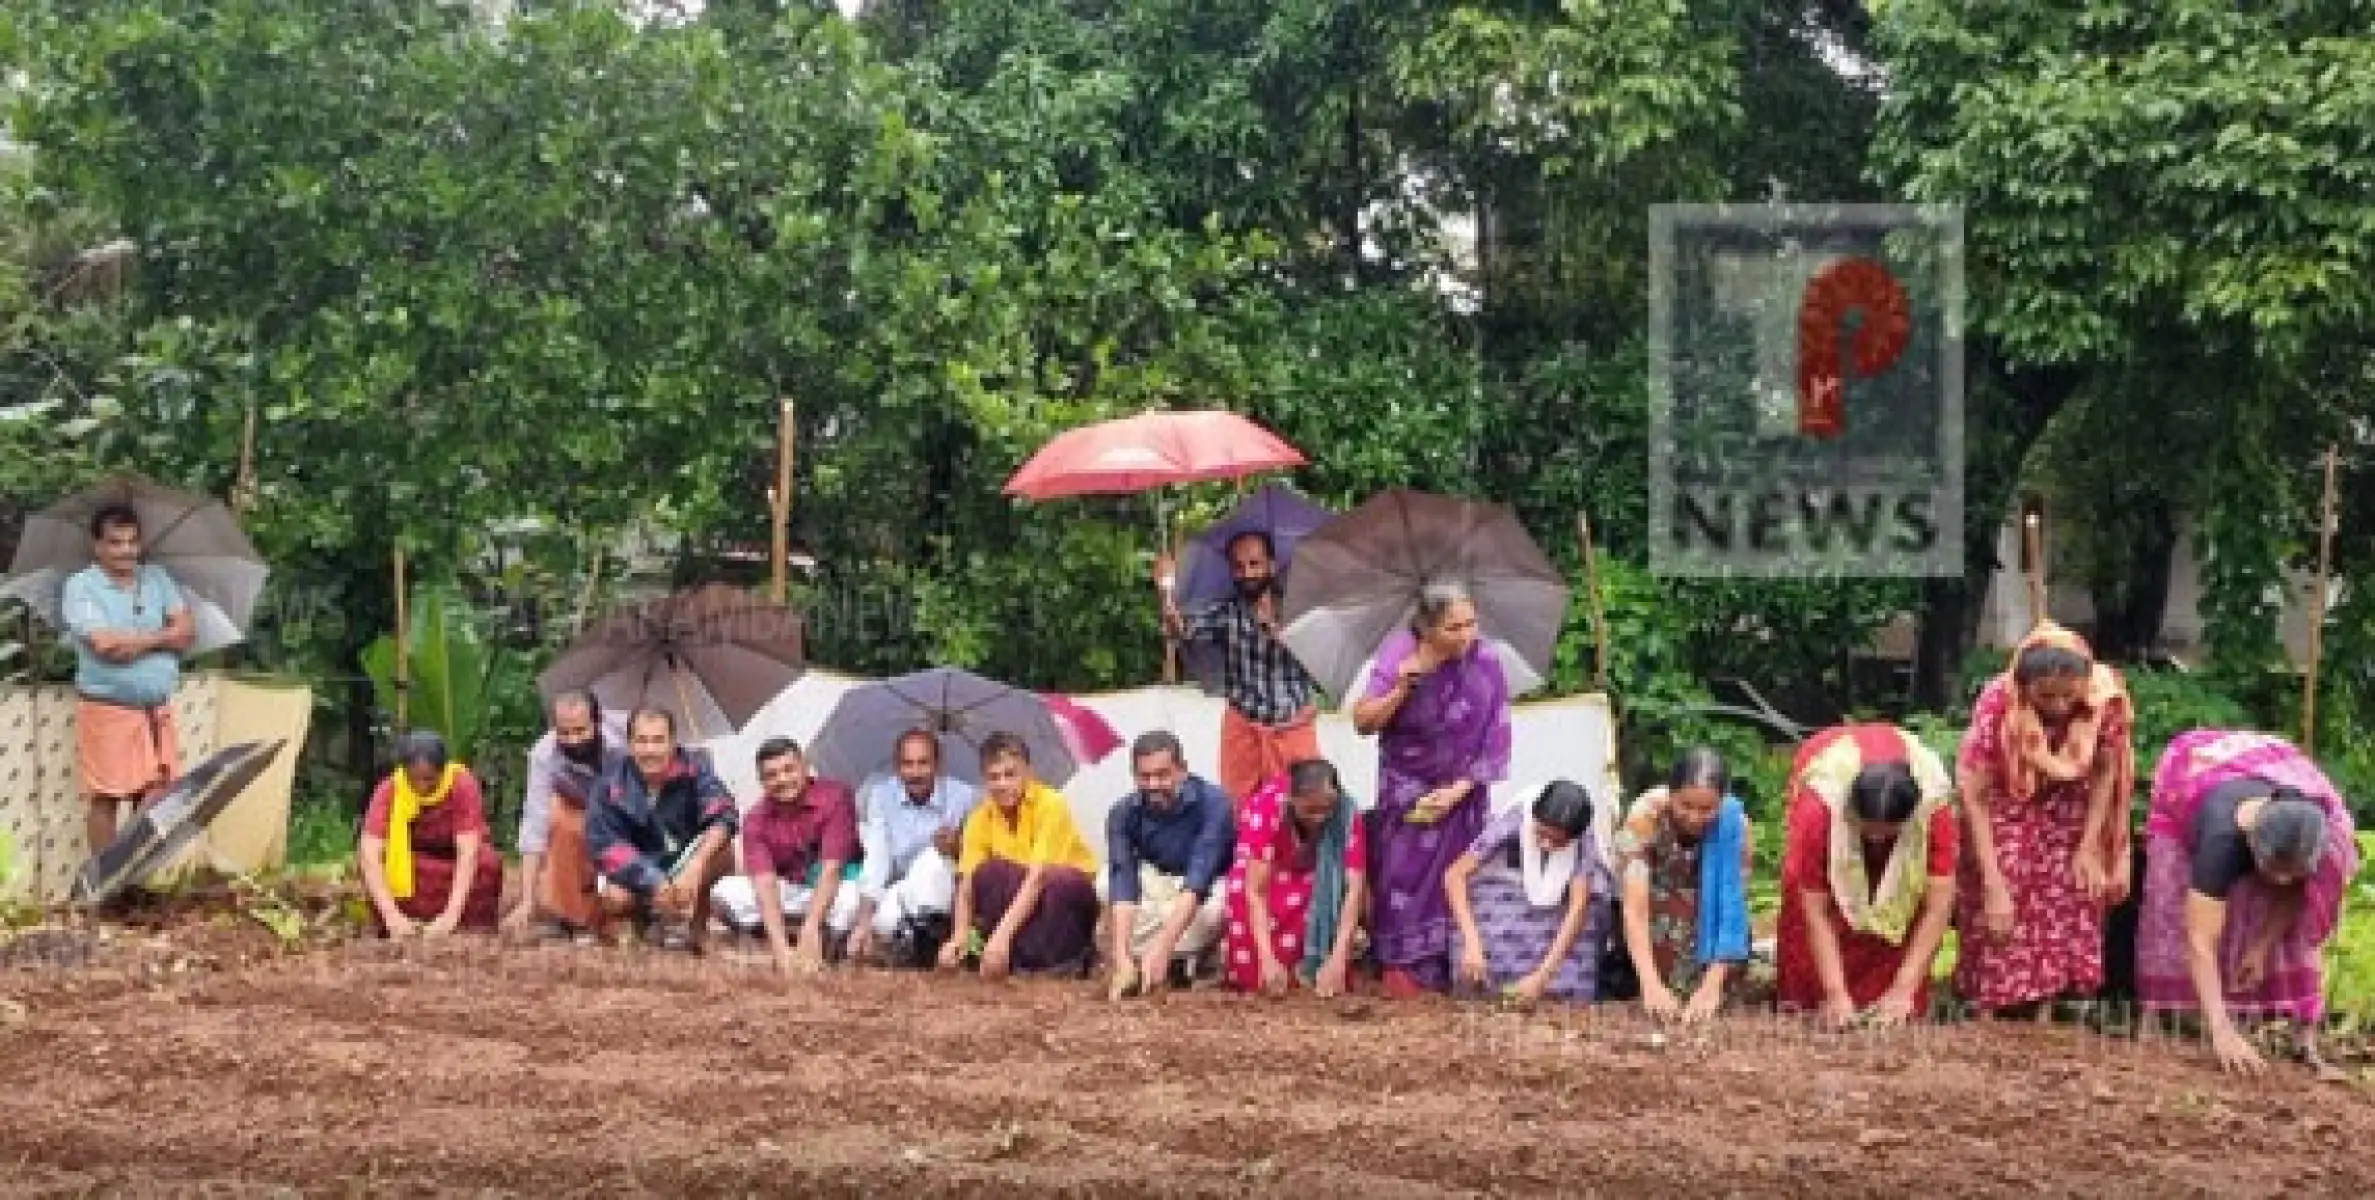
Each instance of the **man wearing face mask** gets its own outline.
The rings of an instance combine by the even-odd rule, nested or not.
[[[1293,762],[1319,757],[1315,700],[1318,690],[1315,680],[1278,637],[1283,599],[1275,571],[1274,545],[1266,533],[1250,530],[1232,539],[1226,549],[1237,591],[1231,598],[1189,617],[1182,613],[1166,591],[1163,616],[1168,636],[1181,642],[1208,642],[1219,648],[1225,704],[1218,768],[1221,786],[1238,805],[1266,780],[1284,772]]]
[[[555,696],[550,705],[551,729],[531,748],[517,843],[522,863],[520,897],[505,920],[506,933],[524,933],[541,918],[550,932],[563,936],[597,935],[604,920],[595,898],[596,877],[585,839],[586,801],[596,780],[618,767],[626,742],[624,720],[605,718],[598,699],[588,692],[572,691]]]

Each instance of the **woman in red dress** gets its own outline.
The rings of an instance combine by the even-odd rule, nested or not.
[[[1861,724],[1826,729],[1804,744],[1794,761],[1777,944],[1777,992],[1783,1010],[1819,1011],[1826,1023],[1841,1027],[1859,1018],[1887,1026],[1928,1012],[1930,973],[1953,907],[1958,836],[1949,777],[1941,758],[1911,734],[1886,724]]]
[[[365,816],[359,850],[359,864],[376,931],[385,937],[442,936],[459,929],[491,933],[497,929],[503,880],[502,861],[492,846],[480,784],[466,766],[452,761],[443,739],[433,732],[413,731],[398,742],[397,768],[373,793]]]
[[[1981,1016],[2096,992],[2104,982],[2103,925],[2105,912],[2128,896],[2132,873],[2129,805],[2134,785],[2131,706],[2118,672],[2095,661],[2084,640],[2048,622],[2022,642],[2006,671],[1984,686],[1959,758],[1959,791],[1967,829],[1958,890],[1959,943],[1955,987]]]

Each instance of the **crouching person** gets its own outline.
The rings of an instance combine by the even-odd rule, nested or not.
[[[978,791],[965,781],[943,774],[939,739],[929,731],[913,730],[901,735],[894,747],[895,774],[873,776],[861,794],[859,838],[863,865],[857,881],[858,909],[847,943],[849,958],[863,961],[879,944],[891,966],[930,967],[950,938],[962,828],[978,802]]]
[[[778,737],[763,741],[756,753],[756,767],[765,795],[744,814],[741,835],[743,874],[721,879],[711,891],[714,906],[738,933],[763,935],[778,969],[786,973],[823,966],[827,937],[846,937],[857,914],[857,888],[845,882],[844,869],[853,864],[859,848],[854,798],[849,788],[841,782],[810,776],[802,749],[793,739]],[[796,941],[789,932],[790,921],[800,921]]]
[[[661,921],[681,926],[684,947],[700,954],[706,947],[712,890],[730,868],[728,846],[739,826],[739,813],[733,797],[706,760],[679,747],[673,716],[662,709],[638,709],[629,720],[627,758],[599,781],[588,803],[586,843],[601,876],[597,896],[609,917],[630,917],[647,936]]]
[[[376,932],[387,937],[442,936],[458,930],[493,933],[498,923],[503,882],[503,865],[491,842],[480,784],[466,766],[452,761],[445,742],[437,733],[415,730],[398,742],[396,770],[372,792],[359,845],[359,864]]]
[[[1224,922],[1224,900],[1217,887],[1229,868],[1235,836],[1232,800],[1213,784],[1187,770],[1180,741],[1167,731],[1142,734],[1131,748],[1137,790],[1113,807],[1107,820],[1107,866],[1101,882],[1112,946],[1109,998],[1120,1000],[1143,988],[1161,989],[1213,947]]]
[[[1011,972],[1082,975],[1088,969],[1098,912],[1094,854],[1079,832],[1064,795],[1034,778],[1025,741],[1001,731],[986,738],[981,751],[987,803],[978,805],[965,824],[952,936],[938,958],[943,969],[956,969],[966,956],[970,939],[980,938],[979,967],[984,978],[1001,978]]]

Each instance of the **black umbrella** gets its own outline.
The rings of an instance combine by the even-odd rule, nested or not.
[[[72,902],[89,905],[101,904],[167,865],[264,772],[287,742],[277,739],[270,742],[246,742],[220,750],[178,780],[157,802],[143,809],[115,840],[87,863],[76,879],[71,895]]]

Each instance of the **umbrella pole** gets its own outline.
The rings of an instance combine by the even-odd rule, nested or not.
[[[772,598],[779,605],[788,603],[788,523],[792,505],[792,488],[795,446],[795,408],[793,400],[787,397],[781,400],[779,414],[777,480],[771,502],[772,534],[771,556],[772,568]]]
[[[2029,563],[2026,579],[2032,618],[2032,628],[2044,625],[2050,619],[2048,590],[2040,514],[2034,510],[2023,516],[2024,543]]]
[[[1595,546],[1587,512],[1578,510],[1577,521],[1583,564],[1584,579],[1592,621],[1595,647],[1595,689],[1604,696],[1609,694],[1610,652],[1604,602],[1597,571]]]
[[[680,709],[686,725],[694,732],[701,732],[699,725],[699,715],[693,706],[690,691],[685,681],[683,664],[672,653],[669,658],[671,677],[678,694]]]
[[[2304,685],[2301,747],[2304,753],[2313,755],[2316,735],[2316,701],[2322,653],[2322,635],[2326,614],[2326,600],[2330,577],[2332,542],[2336,527],[2338,447],[2330,444],[2325,456],[2317,575],[2310,595],[2307,657]]]
[[[395,615],[394,660],[394,730],[400,737],[406,730],[408,717],[409,667],[409,633],[406,558],[403,548],[399,546],[392,551]]]

